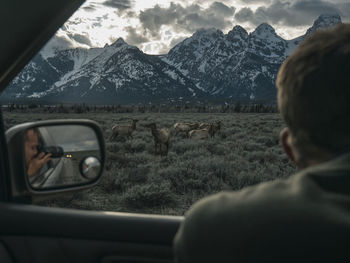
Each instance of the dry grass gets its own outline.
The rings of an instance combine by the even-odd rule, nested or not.
[[[282,151],[278,140],[279,132],[283,125],[279,114],[219,113],[215,114],[199,113],[139,113],[135,114],[127,113],[53,114],[45,113],[30,114],[6,112],[4,116],[6,128],[29,121],[52,119],[81,118],[88,118],[96,121],[100,124],[103,131],[106,144],[107,160],[104,173],[98,186],[91,189],[41,204],[44,205],[79,208],[84,209],[182,215],[189,207],[194,202],[204,196],[223,190],[237,190],[243,187],[278,178],[284,178],[296,171]],[[164,127],[171,128],[175,122],[214,122],[221,119],[223,125],[221,131],[217,133],[215,137],[208,140],[196,141],[187,139],[185,135],[172,136],[168,157],[163,157],[154,154],[154,143],[150,130],[142,126],[147,123],[155,121],[158,127]],[[138,119],[137,128],[133,135],[133,139],[118,138],[113,141],[109,141],[112,125],[118,123],[129,123],[131,118]]]

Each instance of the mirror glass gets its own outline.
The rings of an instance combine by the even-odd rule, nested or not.
[[[89,179],[93,179],[97,177],[101,169],[101,164],[99,159],[95,157],[91,156],[86,158],[81,162],[81,173],[85,178]]]
[[[28,181],[32,188],[37,189],[53,188],[63,186],[82,184],[90,182],[97,178],[101,170],[101,154],[98,139],[94,131],[91,127],[82,125],[57,125],[53,126],[43,126],[27,129],[24,133],[24,157],[26,168]]]

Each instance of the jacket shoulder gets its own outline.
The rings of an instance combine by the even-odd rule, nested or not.
[[[301,199],[306,198],[312,200],[313,192],[317,192],[317,188],[310,182],[297,175],[292,177],[287,180],[281,180],[260,184],[256,186],[248,187],[240,191],[224,192],[203,199],[195,204],[188,212],[175,238],[175,252],[178,257],[190,257],[193,255],[203,255],[199,262],[219,262],[217,258],[209,258],[215,255],[231,255],[234,248],[237,259],[240,253],[248,253],[249,249],[254,250],[254,246],[260,245],[265,246],[260,243],[264,238],[267,243],[274,239],[273,233],[279,233],[289,226],[295,225],[295,221],[299,216],[299,214],[308,210],[307,205]],[[193,262],[193,258],[179,260],[179,262]],[[257,237],[262,239],[258,243]],[[219,260],[225,260],[224,257]],[[214,251],[218,253],[211,253]]]

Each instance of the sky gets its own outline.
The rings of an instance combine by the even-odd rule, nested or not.
[[[107,44],[111,44],[121,36],[128,44],[136,46],[148,54],[165,54],[174,46],[186,38],[190,37],[197,30],[203,28],[216,28],[226,33],[236,25],[240,25],[251,33],[260,23],[268,23],[273,26],[278,34],[285,39],[292,39],[301,35],[310,27],[320,14],[338,13],[344,22],[350,22],[350,0],[222,0],[218,1],[210,0],[94,0],[87,0],[60,29],[50,44],[53,46],[69,48],[80,47],[86,48],[97,47],[102,47]]]

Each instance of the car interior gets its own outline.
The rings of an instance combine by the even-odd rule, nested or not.
[[[20,126],[7,133],[6,138],[2,117],[0,115],[0,142],[1,146],[0,161],[0,199],[1,223],[0,240],[0,262],[7,262],[136,262],[169,262],[173,261],[172,246],[172,240],[183,218],[179,216],[163,216],[113,212],[81,211],[70,209],[43,207],[32,205],[33,200],[45,199],[90,187],[97,183],[102,172],[104,163],[104,147],[100,127],[96,123],[83,120],[78,121],[74,120],[33,122],[28,125]],[[0,42],[0,90],[3,91],[10,82],[82,3],[82,0],[67,0],[51,1],[37,0],[33,1],[5,0],[0,3],[0,26],[4,36],[4,40]],[[61,185],[45,186],[31,185],[31,181],[25,175],[24,166],[19,164],[24,162],[22,143],[25,132],[29,129],[57,126],[73,131],[74,125],[78,125],[82,128],[91,130],[95,137],[95,148],[96,154],[80,162],[81,168],[86,170],[85,181],[69,182]],[[86,168],[93,169],[90,173]]]
[[[79,119],[65,115],[64,119],[40,119],[6,127],[5,115],[0,106],[0,263],[26,262],[45,263],[65,262],[138,263],[165,263],[174,261],[173,240],[185,216],[111,211],[99,211],[92,209],[78,209],[44,206],[36,204],[87,191],[98,185],[107,170],[108,149],[110,142],[122,133],[130,139],[137,125],[147,132],[150,152],[157,156],[157,144],[159,147],[159,162],[162,163],[163,154],[167,156],[170,144],[169,133],[165,141],[166,151],[159,142],[161,137],[166,137],[166,132],[157,135],[156,123],[150,118],[147,124],[141,120],[124,118],[124,122],[132,123],[126,131],[114,126],[107,132],[98,121],[83,118]],[[35,0],[31,1],[13,0],[0,0],[0,30],[3,34],[0,44],[0,94],[4,91],[26,66],[74,13],[81,7],[85,0]],[[219,190],[238,190],[248,185],[259,183],[263,180],[256,178],[275,169],[281,178],[295,172],[295,168],[283,153],[282,149],[265,152],[265,149],[279,146],[279,136],[281,120],[276,118],[263,121],[260,126],[252,122],[248,133],[259,136],[260,144],[254,142],[243,147],[233,143],[228,146],[240,153],[260,149],[252,155],[246,154],[241,162],[248,166],[251,160],[255,164],[267,163],[266,170],[259,171],[260,175],[245,179],[242,173],[251,173],[249,169],[238,174],[242,182],[236,182],[238,186]],[[256,83],[268,86],[274,85],[266,76],[269,72],[277,72],[283,56],[287,57],[309,32],[288,42],[292,47],[280,43],[281,38],[270,25],[262,23],[255,30],[259,36],[254,45],[260,53],[270,58],[272,62],[262,66],[265,76],[255,74]],[[225,101],[214,114],[223,113],[272,113],[277,116],[278,110],[275,99],[265,106],[256,99],[258,103],[247,106],[238,102],[233,108]],[[201,123],[206,133],[194,133],[192,129],[182,130],[180,122],[176,131],[181,138],[194,137],[208,139],[214,137],[215,132],[225,128],[225,121],[218,119],[214,122]],[[231,29],[243,38],[236,37],[231,39],[236,49],[248,34],[240,25]],[[280,49],[276,54],[265,48],[258,38],[267,34],[274,34],[268,43]],[[260,136],[259,132],[268,130],[267,121],[274,123],[274,138]],[[140,112],[145,113],[146,108],[160,114],[163,107],[150,104],[137,107]],[[221,147],[213,142],[204,150],[211,156],[220,151]],[[253,69],[259,56],[252,55],[246,58],[246,68]],[[246,120],[239,120],[228,132],[237,133],[244,125]],[[215,170],[222,178],[217,179],[218,185],[224,181],[228,169]],[[271,98],[277,91],[263,91],[260,98]],[[111,4],[121,6],[127,5],[131,1],[105,1]],[[192,101],[186,101],[181,109],[184,113],[190,108]],[[221,152],[219,157],[210,161],[220,163],[226,154]],[[195,92],[190,88],[193,97],[203,95],[199,87]],[[168,73],[185,86],[187,82],[177,78],[169,68]],[[104,107],[108,112],[122,109],[114,104],[112,109],[108,106]],[[125,157],[117,154],[111,156],[122,163]],[[193,153],[203,153],[195,150],[186,157],[189,164]],[[256,94],[248,94],[244,97],[254,101]],[[282,164],[274,167],[267,167],[274,161]],[[200,105],[196,109],[199,114],[206,106]],[[130,27],[134,37],[143,38],[142,34],[137,35]],[[33,160],[40,158],[40,168]],[[117,46],[124,40],[114,39]],[[240,170],[231,165],[229,171]],[[221,138],[226,140],[227,134],[221,133]],[[240,64],[230,57],[230,63]],[[241,134],[238,138],[243,141],[246,137]],[[194,187],[199,183],[191,178]],[[199,123],[186,124],[200,127]],[[135,145],[145,149],[145,144]],[[153,54],[146,54],[151,61]],[[241,0],[241,4],[252,2]],[[248,79],[245,73],[242,79]],[[200,79],[205,85],[206,79]],[[180,155],[184,155],[179,146]],[[110,141],[106,142],[108,133]],[[268,177],[266,181],[276,178]],[[136,180],[144,180],[136,176]],[[189,167],[180,167],[185,170]],[[225,81],[220,80],[220,85]],[[91,198],[91,203],[96,201]]]

